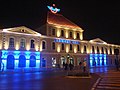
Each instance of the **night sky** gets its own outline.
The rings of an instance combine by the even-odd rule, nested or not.
[[[1,0],[0,5],[0,28],[4,28],[21,26],[25,26],[32,29],[35,29],[39,27],[43,24],[45,23],[46,14],[48,10],[47,7],[47,5],[51,5],[54,3],[57,5],[55,6],[61,9],[61,10],[59,13],[66,17],[66,18],[70,20],[79,26],[84,30],[84,40],[89,40],[97,38],[100,38],[108,43],[113,44],[118,44],[120,45],[120,22],[120,13],[119,15],[120,9],[120,4],[118,1],[120,0],[114,0],[114,2],[109,0],[87,0],[89,1],[83,0]]]

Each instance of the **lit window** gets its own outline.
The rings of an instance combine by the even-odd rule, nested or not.
[[[43,58],[42,57],[41,63],[41,67],[46,67],[46,60]]]
[[[14,38],[10,38],[9,41],[9,47],[13,48],[14,46]]]
[[[25,48],[25,39],[21,39],[20,43],[20,47],[23,48]]]
[[[34,46],[35,41],[33,40],[31,40],[31,48],[35,48],[35,44]]]
[[[55,67],[56,65],[56,58],[52,58],[52,67]]]

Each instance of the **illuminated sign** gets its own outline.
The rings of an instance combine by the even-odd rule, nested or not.
[[[59,39],[54,39],[54,42],[58,42],[71,44],[80,44],[80,42],[71,40]]]
[[[60,11],[60,9],[56,8],[54,3],[53,6],[47,6],[49,10],[53,13],[56,13]]]

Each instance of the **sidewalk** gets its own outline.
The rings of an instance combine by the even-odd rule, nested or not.
[[[10,69],[2,72],[1,70],[0,73],[1,74],[9,74],[22,73],[28,73],[41,72],[78,72],[83,73],[83,71],[78,69],[75,69],[71,71],[69,70],[65,70],[62,68],[24,68],[22,69],[18,69],[10,70]],[[92,73],[103,72],[106,72],[110,70],[116,70],[115,67],[93,67],[87,70],[88,73]]]
[[[116,70],[115,66],[108,66],[104,67],[93,67],[89,69],[90,73],[98,73],[99,71],[99,73],[111,71],[112,70],[113,71],[114,70],[115,71]]]

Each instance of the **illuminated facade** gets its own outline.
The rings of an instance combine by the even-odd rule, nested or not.
[[[6,69],[27,68],[53,68],[58,66],[59,64],[62,69],[63,63],[64,62],[69,64],[70,62],[75,66],[79,65],[79,62],[87,61],[87,65],[90,67],[97,67],[114,65],[115,56],[114,52],[114,48],[120,50],[120,46],[119,45],[109,44],[98,38],[91,40],[88,41],[83,39],[83,32],[84,30],[72,22],[67,19],[62,15],[55,13],[48,12],[47,15],[47,23],[36,30],[40,32],[39,33],[35,31],[23,26],[11,28],[3,29],[0,30],[0,50],[2,53],[1,57],[2,61],[2,65],[3,63]],[[117,58],[120,58],[119,54]]]

